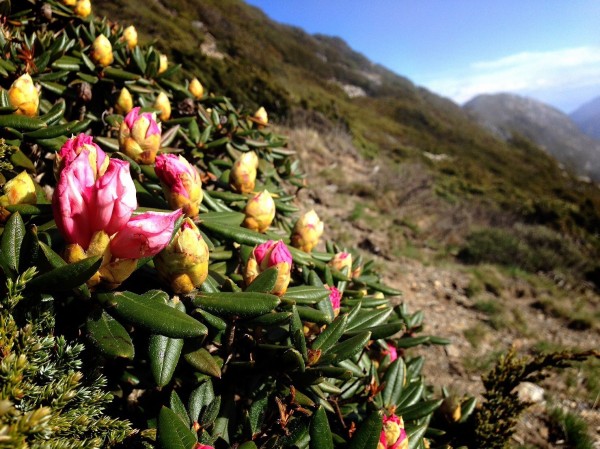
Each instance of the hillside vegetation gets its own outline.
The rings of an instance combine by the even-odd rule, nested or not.
[[[122,22],[135,21],[146,41],[152,41],[174,61],[197,74],[208,89],[218,86],[237,101],[250,107],[264,105],[277,120],[294,128],[307,127],[326,133],[348,134],[364,159],[376,159],[382,170],[370,181],[386,193],[384,202],[378,197],[375,205],[383,214],[401,208],[407,191],[397,178],[403,163],[415,163],[425,171],[436,199],[459,209],[469,217],[469,225],[454,223],[462,229],[457,238],[448,240],[448,233],[441,233],[443,243],[461,245],[476,226],[510,227],[514,222],[545,226],[572,239],[583,259],[595,254],[598,244],[596,237],[600,228],[600,193],[594,185],[583,183],[560,168],[554,160],[525,138],[516,136],[506,142],[501,141],[472,121],[459,105],[416,86],[410,81],[368,61],[365,57],[351,50],[341,39],[323,36],[312,36],[296,28],[275,23],[258,10],[238,0],[177,0],[144,2],[140,0],[118,0],[97,5],[98,11]],[[418,229],[420,236],[435,234],[436,220],[428,220],[427,227]],[[423,215],[433,210],[417,210],[404,222],[421,223]],[[594,267],[586,262],[584,271],[591,275]]]

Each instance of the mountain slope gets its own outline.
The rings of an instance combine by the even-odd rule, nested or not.
[[[596,97],[596,98],[586,103],[570,114],[570,118],[575,122],[582,131],[589,136],[600,141],[600,97]]]
[[[464,105],[464,108],[484,126],[503,139],[508,140],[515,133],[521,134],[540,146],[562,163],[576,173],[589,176],[596,181],[600,180],[600,143],[583,134],[574,122],[565,114],[550,106],[533,99],[510,94],[496,94],[492,95],[479,95]]]
[[[264,105],[273,117],[294,127],[311,127],[323,132],[348,134],[364,159],[375,159],[386,169],[371,179],[373,189],[380,189],[390,198],[383,212],[398,208],[403,198],[394,187],[401,165],[409,161],[425,167],[439,198],[464,205],[475,218],[483,215],[478,208],[513,215],[523,220],[547,225],[576,236],[593,235],[600,231],[600,195],[595,186],[580,183],[563,172],[553,159],[529,142],[516,139],[507,142],[499,139],[476,123],[456,104],[415,85],[409,80],[373,63],[350,48],[341,39],[308,34],[297,28],[275,23],[257,9],[237,0],[115,0],[96,4],[98,11],[124,23],[131,21],[137,25],[143,40],[156,40],[172,62],[181,63],[203,82],[206,87],[226,94],[249,107]]]

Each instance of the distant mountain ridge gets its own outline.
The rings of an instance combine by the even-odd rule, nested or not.
[[[554,157],[561,163],[578,175],[588,176],[595,181],[600,181],[600,143],[582,132],[569,116],[548,105],[533,99],[512,94],[487,94],[477,96],[464,105],[464,109],[480,123],[502,139],[507,140],[517,133],[525,137],[538,145]]]
[[[583,132],[593,138],[600,140],[600,96],[599,96],[584,104],[570,114],[570,118],[576,123]]]

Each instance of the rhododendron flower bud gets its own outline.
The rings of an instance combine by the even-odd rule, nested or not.
[[[332,287],[326,285],[325,287],[330,291],[329,299],[331,303],[334,313],[336,317],[339,315],[342,295],[338,288],[334,286],[330,286]]]
[[[190,218],[186,218],[169,245],[156,256],[154,260],[155,266],[161,275],[171,286],[174,292],[178,294],[185,294],[190,292],[201,285],[207,277],[208,273],[209,250],[198,229]]]
[[[83,152],[86,154],[92,174],[95,179],[106,171],[109,163],[109,159],[101,148],[93,142],[93,138],[85,134],[81,133],[75,137],[73,137],[65,143],[56,155],[55,161],[54,172],[57,179],[61,170],[72,162]]]
[[[168,66],[168,59],[167,55],[163,54],[160,54],[159,61],[158,75],[159,74],[163,73],[167,70]]]
[[[62,0],[62,3],[67,6],[74,6],[77,2],[77,0]]]
[[[37,114],[39,103],[39,95],[38,91],[35,87],[32,79],[29,74],[25,73],[13,82],[8,91],[8,98],[11,105],[17,109],[14,113],[31,117]]]
[[[75,14],[80,17],[85,18],[89,16],[91,12],[91,4],[90,0],[78,0],[74,9]]]
[[[126,224],[112,239],[110,245],[111,254],[115,257],[129,259],[136,259],[153,256],[166,247],[170,240],[173,232],[175,223],[182,214],[181,209],[170,213],[146,212],[132,217]]]
[[[246,217],[242,225],[247,228],[261,233],[267,230],[274,219],[276,210],[274,201],[268,191],[266,190],[249,199],[244,210]]]
[[[389,417],[383,415],[383,427],[377,449],[408,449],[408,440],[404,425],[402,418],[393,414]]]
[[[332,268],[341,272],[345,272],[350,277],[352,273],[352,254],[345,252],[340,252],[335,254],[333,258],[329,261],[329,264]],[[344,271],[345,268],[348,271]]]
[[[189,92],[197,99],[201,99],[203,97],[204,93],[204,89],[202,85],[198,79],[196,78],[195,78],[190,81],[190,83],[188,87]]]
[[[318,243],[320,238],[323,233],[324,227],[323,223],[319,218],[315,211],[311,210],[302,216],[295,224],[291,238],[292,246],[300,249],[306,252],[310,252]]]
[[[250,193],[254,191],[258,165],[259,165],[259,161],[255,152],[246,152],[241,155],[234,163],[230,172],[229,179],[229,183],[232,189],[240,193]]]
[[[200,443],[196,443],[194,447],[191,449],[214,449],[214,447],[213,446],[205,445]]]
[[[133,99],[130,92],[127,88],[123,87],[120,92],[115,105],[116,112],[123,115],[128,113],[132,110],[133,106]]]
[[[159,117],[161,121],[166,121],[170,119],[171,113],[171,106],[168,98],[165,92],[160,92],[156,99],[154,104],[154,108],[160,110]]]
[[[177,209],[181,208],[187,217],[194,217],[198,215],[199,211],[199,207],[203,197],[201,180],[200,175],[194,166],[193,166],[182,156],[178,156],[171,154],[161,154],[156,157],[156,163],[155,168],[156,174],[160,180],[164,195],[169,205],[173,209]]]
[[[129,48],[132,49],[136,47],[138,43],[138,34],[136,28],[132,25],[131,25],[124,29],[122,37],[123,39],[126,43]]]
[[[98,64],[104,67],[108,66],[113,63],[114,58],[112,49],[112,45],[106,36],[102,34],[96,37],[96,38],[92,44],[91,49],[91,59]]]
[[[119,135],[119,141],[120,149],[129,157],[140,164],[150,164],[154,163],[160,145],[161,137],[161,126],[156,121],[154,114],[148,113],[139,113],[140,108],[135,106],[126,116],[120,128]]]
[[[258,124],[264,126],[268,124],[268,116],[267,112],[264,107],[261,106],[254,114],[253,117]]]
[[[274,288],[270,293],[280,296],[286,292],[290,280],[292,263],[292,256],[284,242],[270,240],[257,246],[253,251],[247,262],[244,274],[244,279],[247,286],[261,273],[271,267],[277,267],[278,273],[277,279]]]
[[[23,171],[15,177],[8,181],[4,186],[4,195],[0,196],[0,205],[3,206],[21,204],[36,204],[37,200],[35,186],[32,179],[26,171]]]
[[[398,357],[397,350],[395,346],[388,342],[386,342],[387,346],[387,350],[383,351],[385,355],[389,355],[390,359],[390,363],[395,361]]]

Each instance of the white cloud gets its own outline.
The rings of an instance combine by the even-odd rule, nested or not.
[[[479,94],[486,93],[511,92],[534,97],[547,97],[551,91],[554,98],[561,98],[560,92],[570,92],[596,85],[600,94],[600,47],[578,47],[545,52],[524,52],[504,57],[496,60],[475,62],[465,71],[452,76],[434,79],[425,83],[428,88],[461,104]]]

